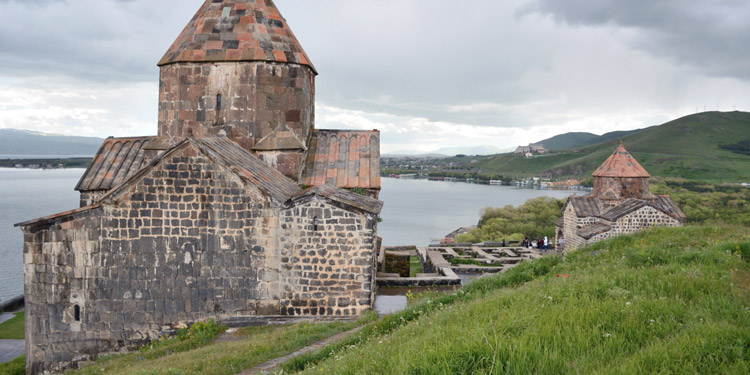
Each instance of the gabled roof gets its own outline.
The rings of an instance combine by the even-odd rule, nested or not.
[[[685,222],[686,216],[677,204],[673,201],[671,197],[667,195],[660,195],[653,199],[648,201],[650,205],[656,208],[681,222]]]
[[[180,62],[264,61],[282,63],[290,63],[309,66],[317,74],[316,70],[272,0],[206,0],[158,64],[160,66]]]
[[[189,141],[194,142],[202,150],[218,161],[222,162],[245,179],[249,181],[278,201],[282,203],[302,191],[295,182],[262,161],[235,142],[225,137],[218,137],[214,138],[189,138]]]
[[[637,199],[628,199],[607,210],[600,215],[600,217],[612,222],[624,216],[640,209],[648,205],[646,201]]]
[[[571,204],[575,211],[577,217],[593,217],[597,216],[602,212],[603,208],[603,204],[601,200],[593,196],[589,195],[590,196],[572,196],[568,198],[566,205]]]
[[[621,142],[616,151],[593,173],[593,177],[611,177],[634,178],[649,178],[650,176],[648,172],[634,159],[624,147]]]
[[[328,184],[343,188],[380,189],[380,134],[378,130],[370,131],[317,130],[313,132],[304,174],[304,183],[309,186],[317,186]]]
[[[139,137],[117,138],[110,137],[105,140],[89,166],[81,178],[75,189],[77,191],[92,191],[109,190],[120,183],[147,164],[149,160],[145,157],[145,147],[154,137]]]
[[[578,230],[576,232],[577,235],[587,240],[599,234],[605,233],[611,230],[611,226],[607,225],[608,224],[597,223]]]
[[[252,149],[255,151],[266,151],[289,150],[307,150],[307,148],[303,141],[298,138],[296,133],[286,124],[282,124],[275,129],[265,137],[258,142]]]
[[[298,194],[292,198],[292,201],[298,201],[311,196],[316,195],[324,197],[371,213],[378,214],[381,212],[383,206],[383,202],[373,198],[355,193],[348,190],[336,187],[328,184],[325,184],[320,186],[310,188]]]
[[[230,169],[240,177],[249,182],[278,202],[283,203],[301,191],[296,183],[276,170],[272,168],[235,142],[225,137],[213,137],[199,138],[187,137],[161,154],[148,165],[124,181],[105,195],[99,198],[99,202],[111,199],[130,184],[138,180],[161,161],[169,157],[178,150],[189,145],[193,145],[199,150],[218,163]]]

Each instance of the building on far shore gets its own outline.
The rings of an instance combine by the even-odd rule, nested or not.
[[[594,191],[586,196],[571,196],[562,209],[563,217],[556,222],[556,244],[563,243],[564,251],[573,250],[579,247],[597,242],[610,237],[636,232],[655,226],[682,226],[685,221],[685,215],[669,195],[656,196],[649,192],[650,175],[628,152],[621,143],[617,149],[593,174]]]
[[[531,144],[527,146],[519,146],[514,152],[514,154],[525,155],[529,157],[527,154],[532,154],[530,155],[539,154],[545,154],[549,152],[543,145],[539,144]]]

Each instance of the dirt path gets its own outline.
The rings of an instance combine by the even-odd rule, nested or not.
[[[349,331],[343,332],[310,345],[295,352],[288,355],[271,360],[239,373],[238,375],[245,375],[268,374],[272,373],[278,369],[283,364],[295,357],[315,351],[333,342],[347,337],[360,331],[364,327],[359,327]]]

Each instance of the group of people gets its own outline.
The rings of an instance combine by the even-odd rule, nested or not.
[[[547,236],[543,237],[545,238],[541,238],[536,241],[536,247],[541,251],[546,253],[547,252],[549,248],[549,244]],[[522,246],[528,248],[534,247],[533,246],[532,240],[531,242],[528,237],[527,238],[526,236],[522,242]]]

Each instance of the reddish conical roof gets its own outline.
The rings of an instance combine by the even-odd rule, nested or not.
[[[636,178],[649,178],[650,174],[630,155],[621,142],[616,151],[593,173],[593,177],[613,177]]]
[[[317,74],[314,67],[279,11],[271,0],[206,0],[196,14],[158,64],[160,66],[180,62],[265,61],[283,63],[291,63],[309,66]]]

